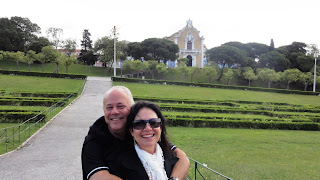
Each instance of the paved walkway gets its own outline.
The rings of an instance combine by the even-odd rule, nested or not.
[[[82,96],[75,101],[63,111],[36,135],[21,149],[0,157],[0,179],[11,180],[54,180],[59,179],[78,180],[82,179],[81,158],[81,150],[83,141],[89,129],[89,126],[99,117],[103,115],[102,104],[103,93],[112,86],[111,78],[93,77],[88,77],[88,79]]]

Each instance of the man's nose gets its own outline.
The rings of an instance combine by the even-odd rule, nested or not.
[[[118,114],[119,112],[117,107],[116,107],[112,109],[111,114]]]

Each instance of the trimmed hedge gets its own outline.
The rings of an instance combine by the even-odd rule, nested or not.
[[[10,94],[14,96],[31,97],[39,97],[56,98],[65,98],[71,95],[76,96],[77,96],[77,93],[69,92],[28,92],[20,91],[16,91],[11,93]]]
[[[50,106],[57,102],[57,100],[26,100],[9,99],[0,99],[0,105],[4,105],[17,106]],[[60,103],[62,104],[65,102]]]
[[[86,79],[87,76],[85,75],[68,74],[64,74],[48,73],[36,72],[18,71],[4,70],[0,70],[0,74],[14,75],[31,76],[49,77],[54,78],[62,78],[79,79]]]
[[[177,81],[169,81],[159,80],[143,79],[131,78],[115,77],[111,77],[112,81],[119,82],[127,82],[136,83],[155,84],[161,84],[176,85],[189,86],[202,87],[215,88],[230,89],[249,90],[255,91],[272,92],[277,93],[292,94],[311,95],[315,95],[319,96],[320,92],[305,91],[293,90],[282,89],[268,88],[257,87],[239,86],[235,86],[218,84],[198,83],[181,82]]]
[[[320,127],[319,123],[301,122],[274,122],[252,121],[245,121],[223,120],[211,120],[195,119],[191,120],[179,119],[168,119],[168,124],[174,126],[195,127],[205,127],[218,128],[216,127],[225,128],[241,128],[262,129],[272,129],[293,130],[308,130],[319,131]]]
[[[271,121],[280,122],[317,122],[307,118],[294,119],[284,118],[245,118],[239,117],[241,118],[235,117],[225,117],[209,116],[211,117],[205,116],[200,116],[176,115],[172,115],[166,114],[166,117],[169,119],[176,120],[174,119],[189,120],[227,120],[246,121],[256,121],[273,122]]]
[[[45,117],[45,115],[44,114],[40,114],[37,112],[0,112],[0,123],[20,123],[25,121],[31,118],[33,118],[30,122],[35,122],[40,119]],[[33,117],[37,116],[38,117],[34,118]]]

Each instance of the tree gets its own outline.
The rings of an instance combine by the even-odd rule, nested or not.
[[[137,78],[139,78],[139,73],[145,68],[143,63],[139,60],[134,60],[136,61],[132,61],[130,65],[132,70],[136,72],[137,74]]]
[[[43,47],[51,45],[49,40],[47,38],[43,37],[34,37],[31,42],[29,46],[29,50],[32,50],[36,52],[36,53],[40,53]]]
[[[140,59],[141,57],[145,57],[145,54],[141,45],[141,43],[137,42],[130,42],[132,43],[128,43],[127,48],[127,53],[128,55],[133,57],[135,59]]]
[[[110,38],[112,37],[105,36],[105,37],[100,38],[95,42],[94,46],[94,50],[98,53],[99,53],[102,61],[107,67],[107,65],[111,67],[114,62],[114,39]],[[117,41],[116,46],[116,56],[118,60],[125,60],[128,55],[128,47],[126,42],[124,41]]]
[[[223,45],[226,45],[238,48],[239,49],[246,53],[247,57],[248,56],[251,50],[251,48],[246,44],[244,44],[240,42],[235,41],[231,41],[231,42],[224,43]]]
[[[189,68],[186,66],[178,66],[177,68],[179,72],[180,72],[184,75],[184,79],[186,83],[187,82],[187,78],[190,73],[190,68]]]
[[[156,69],[158,72],[159,73],[163,74],[162,75],[162,81],[164,77],[164,74],[167,70],[167,66],[163,63],[159,63],[156,67]]]
[[[56,49],[58,49],[58,47],[61,47],[63,41],[62,40],[63,30],[64,29],[51,27],[46,30],[47,36],[50,41],[55,48]]]
[[[99,53],[101,58],[101,60],[105,65],[105,67],[108,63],[110,67],[114,60],[114,40],[109,37],[106,36],[101,38],[96,41],[94,47],[95,51]]]
[[[290,61],[285,57],[285,55],[278,53],[280,52],[271,51],[271,52],[261,55],[260,59],[258,62],[258,67],[263,68],[268,68],[273,69],[277,72],[279,71],[283,71],[287,69],[290,65]]]
[[[273,51],[275,48],[274,44],[274,40],[272,38],[271,41],[269,48],[269,51]]]
[[[226,73],[225,72],[225,77],[226,77],[228,81],[227,85],[230,85],[230,82],[233,78],[234,77],[234,73],[232,69],[230,68],[229,67]]]
[[[244,44],[240,42],[228,42],[222,45],[225,45],[232,46],[237,48],[241,50],[247,54],[245,55],[253,59],[257,58],[261,55],[266,53],[269,52],[269,46],[268,46],[264,44],[258,43],[250,43]]]
[[[302,72],[308,72],[313,69],[314,65],[314,60],[313,56],[309,55],[302,54],[296,58],[297,66],[296,68],[300,70]]]
[[[44,55],[46,60],[50,62],[56,62],[56,73],[59,73],[59,63],[58,58],[60,54],[60,53],[51,46],[46,46],[42,48],[42,52]]]
[[[307,53],[311,55],[313,55],[317,53],[319,56],[319,50],[316,44],[310,44],[308,45],[307,46]]]
[[[189,67],[188,66],[191,80],[192,83],[193,81],[194,75],[200,71],[200,68],[198,67]]]
[[[164,60],[164,64],[165,63],[169,60],[174,60],[178,58],[177,54],[179,50],[179,47],[173,42],[165,39],[153,38],[148,38],[150,39],[146,39],[140,43],[144,52],[147,56],[144,58],[147,60],[158,60],[156,61],[160,62],[160,60]]]
[[[80,58],[86,66],[87,65],[94,65],[95,63],[98,59],[98,58],[94,53],[94,51],[90,50],[89,51],[83,52],[82,51],[81,56]]]
[[[68,56],[71,57],[72,53],[75,52],[77,44],[75,39],[67,39],[63,42],[63,46],[64,50],[66,50]]]
[[[185,65],[187,65],[189,61],[189,59],[187,58],[181,58],[177,59],[178,64]]]
[[[42,66],[42,72],[44,72],[44,64],[47,60],[44,54],[42,52],[37,54],[36,55],[36,60],[40,62],[41,62]]]
[[[0,50],[7,51],[14,51],[23,50],[23,47],[21,41],[22,41],[20,35],[19,37],[19,32],[16,26],[7,18],[0,18]]]
[[[134,61],[128,60],[127,60],[123,62],[122,65],[122,69],[126,72],[130,72],[131,73],[131,77],[133,77],[133,71],[131,67],[131,63]]]
[[[0,18],[0,50],[9,51],[20,51],[25,52],[30,49],[29,48],[30,44],[31,45],[33,40],[36,39],[38,33],[39,34],[41,29],[40,28],[37,24],[31,22],[28,18],[24,18],[16,16],[14,17],[9,18],[11,19],[5,18]]]
[[[148,63],[148,67],[151,72],[152,78],[153,80],[154,78],[154,74],[156,70],[156,68],[158,64],[158,62],[154,60],[147,61]]]
[[[116,46],[116,53],[117,53],[116,55],[117,59],[121,60],[121,61],[125,60],[128,56],[128,43],[125,41],[117,41],[116,44],[117,48]]]
[[[297,61],[297,59],[299,56],[303,56],[306,55],[306,50],[307,45],[305,43],[299,42],[293,42],[291,45],[283,46],[280,47],[275,50],[280,53],[285,55],[285,56],[290,62],[290,64],[288,68],[286,69],[292,69],[296,68],[300,69],[299,64]],[[285,70],[284,68],[282,71]]]
[[[75,62],[77,58],[76,59],[76,55],[73,54],[72,56],[68,56],[63,54],[61,54],[61,60],[60,58],[61,64],[62,64],[66,66],[66,73],[68,73],[68,68]]]
[[[236,47],[231,46],[227,45],[221,45],[223,46],[216,47],[211,49],[206,52],[207,57],[209,57],[209,61],[213,61],[217,63],[221,66],[221,71],[219,76],[217,80],[218,80],[219,82],[223,75],[225,65],[226,66],[231,67],[234,65],[240,65],[246,63],[247,57],[245,52]]]
[[[280,74],[275,72],[275,70],[266,68],[258,70],[258,78],[262,80],[263,81],[268,81],[268,88],[272,87],[271,86],[271,82],[275,82],[280,80]]]
[[[269,46],[265,45],[266,44],[256,43],[248,43],[247,46],[249,47],[250,51],[248,52],[248,56],[254,59],[257,58],[258,58],[263,54],[265,54],[269,52],[270,51]]]
[[[91,49],[92,49],[92,40],[90,38],[91,34],[88,29],[85,29],[82,35],[83,35],[83,40],[81,42],[81,46],[83,51],[87,51]]]
[[[7,58],[16,62],[16,69],[19,70],[19,62],[23,62],[24,60],[24,58],[25,54],[23,52],[19,51],[17,52],[6,52],[6,58]]]
[[[313,80],[313,78],[314,78],[312,73],[310,72],[303,72],[305,73],[301,73],[299,76],[299,81],[303,83],[304,85],[304,91],[308,90],[307,89],[307,86],[312,84]]]
[[[296,82],[298,80],[301,73],[302,72],[297,69],[288,69],[284,71],[281,76],[282,76],[281,78],[285,81],[287,82],[287,89],[289,89],[289,84],[292,82]]]
[[[0,50],[0,60],[4,59],[4,56],[5,52]]]
[[[304,54],[306,54],[307,51],[306,50],[307,45],[305,43],[299,42],[293,42],[291,45],[283,46],[286,50],[287,49],[290,53],[295,52],[300,52]]]
[[[208,83],[210,83],[212,77],[216,76],[217,75],[217,71],[216,70],[213,66],[205,65],[203,69],[204,72],[208,79],[207,80]]]
[[[168,78],[170,78],[171,81],[174,81],[175,75],[179,73],[178,71],[180,71],[176,68],[170,68],[168,69],[163,73],[166,74]]]
[[[65,64],[63,63],[67,60],[66,59],[68,56],[62,53],[58,53],[58,56],[55,61],[57,66],[56,67],[56,71],[55,71],[58,75],[59,73],[59,65],[61,64]]]
[[[249,83],[248,85],[250,88],[251,82],[251,80],[256,80],[257,78],[257,77],[252,68],[251,67],[247,67],[246,66],[245,71],[243,74],[245,79],[248,79]]]
[[[30,65],[34,63],[33,62],[37,60],[37,56],[35,52],[36,51],[30,50],[29,50],[25,56],[24,61],[27,62],[28,66],[28,70],[30,71]]]
[[[35,37],[36,35],[41,33],[41,28],[36,24],[31,22],[28,18],[24,18],[16,16],[15,16],[10,19],[17,28],[18,29],[18,33],[20,36],[22,41],[21,42],[23,47],[23,51],[26,52],[29,48],[30,45],[32,41]]]

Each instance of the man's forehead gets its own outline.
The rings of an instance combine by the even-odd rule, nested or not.
[[[126,105],[127,107],[127,103],[123,102],[106,102],[106,106],[112,106],[117,105],[115,106],[120,105]]]

